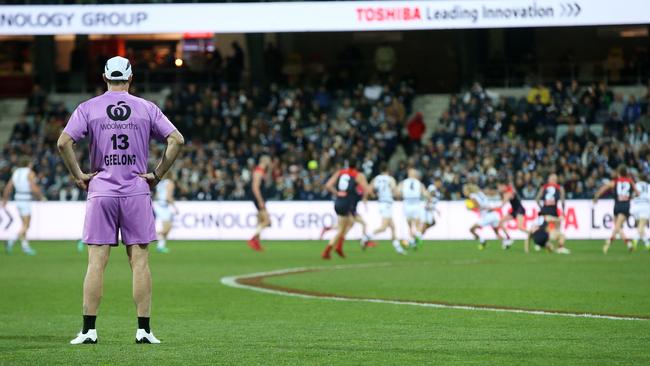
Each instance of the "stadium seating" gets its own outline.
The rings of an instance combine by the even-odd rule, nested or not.
[[[250,200],[248,185],[255,158],[265,151],[276,157],[272,173],[274,181],[271,197],[277,200],[328,200],[330,195],[322,187],[330,171],[349,157],[361,159],[364,171],[371,176],[376,173],[380,161],[392,161],[396,177],[402,178],[408,163],[418,166],[426,182],[439,175],[445,183],[444,196],[449,199],[459,199],[462,184],[469,181],[485,185],[495,184],[496,178],[510,176],[524,198],[532,198],[548,172],[557,170],[570,198],[588,198],[611,170],[621,163],[629,164],[636,173],[650,173],[647,151],[648,97],[633,89],[636,94],[615,94],[604,85],[578,85],[561,89],[557,86],[547,89],[551,100],[541,105],[531,93],[502,90],[487,90],[477,84],[464,93],[450,96],[441,109],[440,98],[419,98],[418,108],[434,110],[424,114],[428,131],[422,141],[410,139],[406,128],[414,112],[412,107],[415,96],[412,86],[403,81],[388,85],[367,85],[348,90],[329,90],[323,87],[280,88],[274,85],[264,90],[260,88],[229,90],[227,86],[208,88],[191,84],[158,98],[164,111],[190,142],[177,170],[179,200]],[[13,128],[9,144],[5,144],[0,161],[0,174],[5,182],[18,154],[36,154],[35,167],[41,184],[51,200],[81,200],[85,196],[74,187],[55,151],[54,143],[73,108],[84,96],[48,96],[38,90],[28,101],[25,114]],[[155,162],[162,150],[154,145],[151,160]],[[309,169],[307,162],[318,161],[318,169]],[[432,120],[432,113],[439,113],[437,120]],[[87,155],[81,159],[87,167]]]

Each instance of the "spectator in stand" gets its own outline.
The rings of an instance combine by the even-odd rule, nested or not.
[[[25,115],[20,115],[18,122],[14,124],[12,132],[10,136],[10,142],[17,143],[24,143],[31,138],[32,134],[32,129],[28,123],[27,123]]]
[[[340,90],[323,85],[314,90],[309,87],[232,88],[227,84],[209,88],[192,85],[172,91],[162,104],[164,109],[188,140],[186,156],[178,165],[178,199],[242,200],[250,198],[247,189],[255,159],[264,153],[275,156],[272,165],[273,184],[269,193],[273,199],[331,199],[322,182],[345,157],[352,156],[363,162],[362,170],[376,175],[377,162],[391,159],[400,141],[400,133],[406,128],[409,153],[407,159],[422,172],[426,184],[435,177],[442,177],[444,198],[460,198],[461,185],[470,182],[485,186],[493,183],[496,177],[511,177],[523,197],[533,197],[549,172],[559,172],[560,181],[574,197],[589,197],[617,164],[624,163],[634,171],[650,173],[650,153],[646,123],[650,128],[650,115],[639,117],[640,107],[628,116],[619,133],[611,134],[612,127],[607,123],[601,137],[590,133],[587,121],[598,121],[594,116],[620,108],[618,95],[610,104],[606,98],[612,92],[602,85],[582,88],[576,82],[566,89],[566,97],[559,103],[559,87],[553,88],[553,104],[543,105],[541,95],[531,103],[511,97],[494,95],[477,83],[468,92],[450,96],[449,108],[439,116],[439,123],[429,141],[422,141],[423,130],[416,112],[408,123],[404,119],[413,97],[412,86],[405,81],[396,81],[385,84],[376,81]],[[4,146],[0,154],[0,177],[7,179],[20,153],[33,155],[39,183],[50,200],[72,200],[85,198],[68,179],[49,136],[57,136],[69,113],[62,104],[49,101],[45,94],[32,98],[43,100],[40,111],[27,107],[25,118],[15,126],[11,143]],[[162,153],[162,147],[153,145],[151,154],[152,164]],[[569,125],[567,133],[556,140],[558,125]],[[87,150],[79,149],[83,166],[88,166]],[[398,179],[407,162],[400,160],[398,170],[393,172]],[[376,85],[376,94],[369,99],[365,92]],[[308,169],[309,161],[317,161],[317,169]],[[637,101],[629,95],[627,101]]]
[[[419,147],[421,144],[421,140],[425,132],[426,127],[424,121],[422,113],[418,112],[407,122],[408,140],[406,147],[407,154],[411,155],[416,147]]]
[[[641,107],[637,100],[635,96],[631,95],[628,100],[625,107],[623,114],[623,120],[626,124],[630,124],[636,122],[641,115]]]
[[[617,93],[614,97],[613,102],[609,106],[608,112],[611,120],[618,121],[622,121],[625,114],[625,104],[623,99],[623,95],[621,93]]]
[[[540,81],[536,86],[532,87],[528,93],[527,98],[528,103],[535,103],[536,101],[542,104],[542,105],[546,105],[550,104],[551,100],[551,95],[549,89],[544,86]]]

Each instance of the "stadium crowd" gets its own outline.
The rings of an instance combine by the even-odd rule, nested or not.
[[[604,83],[583,86],[574,81],[566,85],[559,81],[551,87],[535,85],[526,98],[499,96],[475,83],[465,94],[450,96],[449,105],[429,139],[423,140],[425,125],[422,115],[411,110],[415,92],[410,82],[390,80],[384,83],[371,82],[346,90],[333,90],[324,86],[281,88],[274,84],[267,88],[230,90],[225,84],[215,89],[190,84],[170,92],[161,108],[189,141],[182,158],[174,172],[179,200],[250,200],[249,181],[258,156],[266,152],[273,157],[269,198],[273,200],[326,200],[330,198],[323,185],[333,169],[350,157],[356,158],[367,175],[377,174],[379,162],[392,160],[393,174],[398,180],[405,177],[407,164],[421,170],[425,183],[439,176],[444,182],[444,198],[460,199],[462,185],[469,181],[488,187],[503,177],[511,177],[523,198],[533,198],[548,173],[556,170],[569,198],[589,198],[617,165],[624,163],[643,174],[650,174],[650,151],[647,144],[650,125],[650,99],[613,94]],[[0,177],[5,184],[20,154],[37,156],[33,163],[40,184],[50,200],[79,200],[85,197],[73,184],[56,152],[55,142],[71,113],[64,104],[50,102],[46,93],[35,86],[24,115],[15,125],[9,143],[4,145],[0,159]],[[152,146],[151,165],[163,153],[161,146]],[[85,151],[81,157],[82,165],[88,168],[88,157]]]

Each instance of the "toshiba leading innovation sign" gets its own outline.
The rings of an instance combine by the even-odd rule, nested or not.
[[[254,234],[256,222],[256,212],[252,202],[177,202],[178,212],[174,217],[171,239],[196,240],[247,240]],[[267,206],[270,214],[272,226],[263,233],[263,239],[284,240],[305,240],[318,239],[322,228],[335,224],[336,220],[332,202],[269,202]],[[77,240],[81,238],[85,209],[85,202],[34,202],[32,224],[28,233],[29,239],[42,240]],[[563,229],[569,239],[604,239],[610,235],[614,220],[612,215],[613,201],[604,199],[595,205],[585,200],[569,200],[564,213]],[[478,213],[467,210],[462,201],[443,201],[438,204],[436,218],[437,224],[426,233],[425,238],[432,240],[467,240],[472,238],[468,228],[478,220]],[[11,201],[4,210],[0,210],[0,240],[6,240],[16,235],[21,226],[18,211]],[[377,203],[369,202],[367,207],[359,203],[358,211],[368,224],[369,230],[373,230],[380,225],[381,219]],[[406,238],[408,233],[401,203],[397,202],[392,208],[399,238]],[[538,206],[533,202],[525,200],[527,226],[531,226],[538,214]],[[512,221],[506,225],[513,238],[522,239],[524,235],[516,229],[516,223]],[[360,226],[355,225],[348,238],[361,238]],[[634,218],[629,218],[626,230],[634,238]],[[482,234],[489,238],[495,238],[491,228],[484,228]],[[388,233],[384,233],[377,239],[389,239]]]
[[[50,5],[0,6],[0,35],[77,34],[115,34],[205,32],[226,33],[283,32],[399,30],[570,26],[593,25],[642,24],[650,23],[650,0],[544,0],[442,0],[438,1],[395,1],[299,2],[196,4]]]

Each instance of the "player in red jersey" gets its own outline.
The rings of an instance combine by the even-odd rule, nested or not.
[[[557,230],[561,230],[561,223],[564,215],[566,194],[564,188],[557,183],[558,179],[557,174],[554,173],[549,175],[547,183],[543,185],[535,198],[541,208],[539,215],[544,217],[545,222],[554,223],[557,225]],[[570,251],[561,243],[556,250],[556,253],[563,254],[570,254]],[[561,205],[561,211],[558,207],[558,201]]]
[[[499,193],[500,193],[504,202],[509,201],[511,208],[499,221],[498,228],[506,232],[505,223],[516,218],[518,229],[528,235],[528,231],[526,230],[524,220],[525,210],[518,195],[516,190],[512,184],[507,182],[502,182],[497,185]],[[503,240],[503,248],[508,249],[512,246],[513,240],[509,239]]]
[[[362,237],[360,241],[360,245],[363,250],[374,247],[377,245],[371,238],[367,231],[367,225],[365,221],[357,211],[358,202],[363,199],[363,190],[360,185],[357,185],[356,191],[354,195],[354,201],[352,204],[352,211],[353,221],[352,225],[357,224],[361,225],[362,229]],[[321,231],[320,236],[320,240],[322,240],[326,233],[329,231],[338,229],[338,223],[333,226],[324,226]]]
[[[322,255],[322,259],[331,259],[330,255],[332,248],[341,257],[345,257],[343,251],[343,244],[346,234],[354,223],[354,214],[357,203],[356,192],[357,186],[360,186],[362,190],[362,198],[366,201],[369,191],[368,183],[364,174],[356,170],[356,163],[352,161],[348,163],[348,168],[341,169],[331,176],[326,184],[326,188],[335,195],[335,203],[334,207],[338,217],[337,232],[335,236],[330,240]]]
[[[630,251],[634,250],[631,241],[625,235],[623,228],[624,223],[630,215],[630,202],[634,195],[639,195],[636,186],[633,180],[629,175],[627,167],[622,165],[617,168],[617,176],[612,180],[599,188],[594,197],[593,201],[595,205],[599,198],[607,191],[613,190],[615,201],[613,213],[615,218],[615,225],[611,237],[607,239],[603,248],[603,253],[607,254],[613,240],[619,235]]]
[[[540,205],[541,209],[538,216],[546,216],[546,221],[560,221],[562,213],[565,207],[565,198],[566,196],[564,188],[557,183],[557,175],[554,173],[548,176],[548,182],[542,186],[534,200]],[[561,203],[562,211],[558,210],[558,201]]]
[[[257,216],[258,222],[254,236],[247,242],[250,248],[256,251],[263,251],[259,238],[264,229],[270,226],[270,221],[269,214],[266,207],[266,202],[267,181],[266,174],[271,162],[269,155],[264,155],[260,157],[258,166],[255,167],[252,178],[251,189],[253,196],[253,202],[257,210]]]

